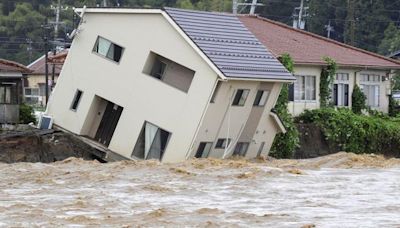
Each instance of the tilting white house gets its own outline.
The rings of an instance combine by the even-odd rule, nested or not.
[[[93,139],[126,158],[139,159],[157,159],[167,162],[181,161],[191,157],[226,157],[234,154],[249,157],[254,157],[260,154],[267,154],[276,134],[285,130],[276,114],[271,111],[275,104],[283,83],[292,83],[295,79],[234,15],[174,9],[155,10],[133,9],[116,9],[94,8],[81,11],[82,22],[78,29],[56,87],[49,103],[47,113],[54,118],[54,124],[70,132]]]

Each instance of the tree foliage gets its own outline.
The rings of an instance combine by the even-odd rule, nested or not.
[[[321,72],[320,83],[320,105],[322,108],[326,107],[331,106],[331,102],[332,86],[336,73],[337,69],[337,65],[335,61],[329,57],[325,57],[324,60],[326,62],[327,66],[323,68]]]
[[[376,116],[372,115],[368,116],[364,115],[359,115],[354,113],[348,109],[344,108],[337,110],[330,108],[324,108],[326,109],[307,110],[297,118],[297,121],[301,121],[303,123],[313,123],[320,127],[327,140],[332,146],[337,147],[341,150],[350,152],[361,153],[379,153],[400,156],[400,118],[391,118],[385,115],[380,114]]]
[[[352,94],[352,111],[356,114],[361,114],[363,109],[367,108],[366,107],[366,97],[357,84],[355,84]]]
[[[288,102],[289,98],[288,93],[288,85],[284,84],[281,91],[276,104],[275,107],[276,112],[283,122],[286,129],[286,133],[282,133],[278,134],[275,138],[269,155],[278,158],[292,158],[295,150],[299,144],[299,134],[294,122],[292,115],[288,111]],[[293,61],[289,54],[284,54],[280,59],[281,62],[286,68],[289,72],[293,73]]]

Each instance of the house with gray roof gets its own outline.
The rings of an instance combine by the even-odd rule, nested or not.
[[[81,23],[74,32],[75,36],[61,72],[60,77],[49,101],[46,114],[52,118],[55,127],[82,137],[114,154],[126,159],[155,159],[165,162],[178,162],[191,158],[243,156],[250,158],[262,155],[267,155],[276,134],[286,131],[278,116],[272,111],[284,83],[292,83],[295,79],[252,33],[234,15],[169,8],[158,9],[86,8],[75,10],[81,17]]]

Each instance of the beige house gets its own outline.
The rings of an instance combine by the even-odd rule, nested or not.
[[[308,109],[315,109],[320,107],[319,87],[321,71],[326,65],[323,57],[329,57],[335,60],[338,66],[337,74],[332,89],[332,102],[338,107],[351,107],[351,98],[354,85],[358,84],[366,96],[367,100],[367,105],[372,109],[388,113],[389,97],[391,93],[391,78],[393,71],[400,68],[400,64],[398,61],[345,44],[311,33],[302,30],[296,29],[281,23],[257,16],[241,16],[240,19],[249,30],[273,53],[275,57],[279,57],[285,53],[290,54],[294,61],[294,73],[297,80],[291,88],[291,101],[289,104],[289,108],[292,113],[297,115]]]
[[[81,23],[77,30],[58,82],[49,101],[47,112],[53,118],[55,126],[78,135],[84,136],[128,159],[158,159],[164,162],[177,162],[193,157],[215,157],[222,158],[234,155],[245,156],[249,158],[268,153],[276,134],[285,130],[277,115],[271,111],[275,104],[283,83],[292,83],[295,79],[266,48],[243,25],[235,15],[175,9],[121,9],[91,8],[77,11],[81,14]]]
[[[40,106],[44,107],[46,103],[46,90],[45,67],[45,57],[44,55],[39,58],[27,66],[31,71],[25,79],[24,84],[24,101],[28,104],[36,106]],[[49,52],[48,59],[48,74],[49,80],[48,84],[49,96],[51,92],[52,86],[56,84],[64,62],[68,52],[68,50],[64,50],[54,55],[52,52]],[[53,76],[53,66],[54,68],[54,83],[52,78]]]

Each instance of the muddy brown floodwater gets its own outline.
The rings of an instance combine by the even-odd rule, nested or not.
[[[321,158],[305,160],[259,160],[255,161],[203,159],[177,164],[160,164],[154,161],[140,162],[128,161],[104,164],[72,158],[51,164],[33,163],[0,164],[0,227],[97,227],[101,226],[114,227],[307,227],[400,227],[400,161],[395,159],[385,159],[379,156],[339,153]]]

